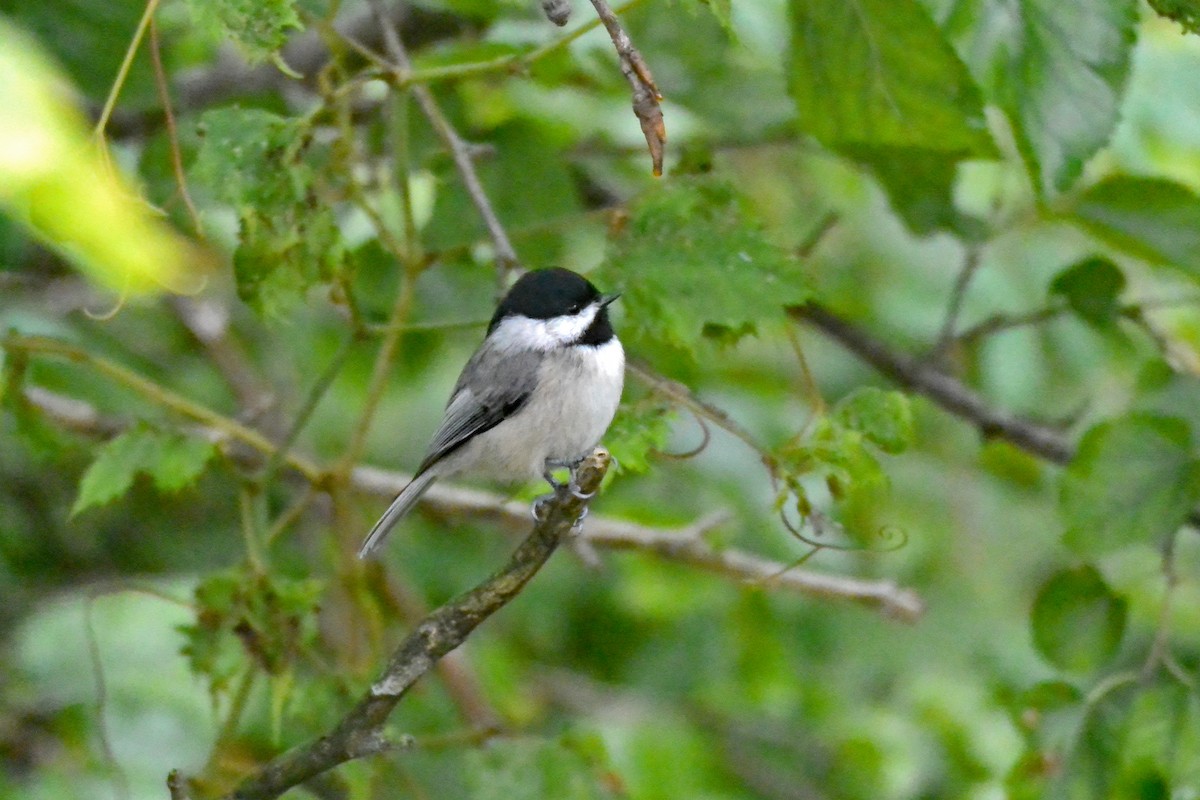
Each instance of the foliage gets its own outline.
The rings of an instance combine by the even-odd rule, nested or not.
[[[460,0],[404,5],[399,31],[412,63],[403,66],[363,0],[160,0],[145,28],[141,0],[12,0],[0,14],[0,633],[0,797],[165,796],[163,777],[177,767],[197,800],[223,796],[274,758],[328,734],[373,684],[395,646],[428,612],[496,570],[511,546],[496,528],[525,526],[501,500],[437,484],[431,514],[407,519],[377,563],[352,555],[385,501],[376,467],[414,468],[460,366],[477,343],[508,272],[495,264],[509,239],[524,268],[563,265],[622,295],[613,317],[634,368],[606,443],[619,460],[587,520],[627,553],[587,545],[555,557],[508,606],[403,697],[382,732],[396,747],[339,766],[305,787],[325,797],[608,798],[1186,798],[1200,791],[1200,125],[1200,51],[1194,2],[1117,0],[627,1],[615,10],[662,93],[669,146],[664,178],[655,179],[630,102],[630,61],[581,3],[561,31],[533,4]],[[919,597],[926,617],[912,627],[885,617],[901,597]],[[119,301],[164,286],[198,295]],[[117,100],[94,136],[72,96],[95,117]],[[814,308],[838,322],[816,333]]]

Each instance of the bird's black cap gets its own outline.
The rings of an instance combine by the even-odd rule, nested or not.
[[[527,272],[513,286],[499,304],[488,328],[490,334],[504,318],[517,315],[543,320],[574,313],[597,300],[611,301],[616,297],[604,298],[592,283],[575,272],[562,268],[551,268]],[[601,344],[614,337],[605,304],[597,314],[593,323],[578,342],[582,344]]]

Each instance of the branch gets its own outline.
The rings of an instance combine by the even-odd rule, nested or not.
[[[520,267],[520,261],[481,184],[468,145],[459,135],[442,112],[429,88],[423,85],[412,85],[410,89],[428,120],[449,151],[473,204],[483,220],[492,241],[502,279],[509,271]],[[397,78],[401,80],[412,71],[412,62],[392,22],[387,19],[381,0],[369,0],[383,33],[383,40]]]
[[[652,553],[670,561],[689,565],[749,584],[788,589],[813,598],[848,600],[880,611],[888,617],[911,623],[917,621],[924,612],[924,603],[916,593],[889,580],[873,581],[821,573],[795,568],[733,549],[715,550],[699,537],[706,530],[725,520],[723,515],[708,517],[678,532],[665,532],[610,520],[603,529],[593,528],[585,531],[585,541],[604,548]]]
[[[425,617],[394,651],[383,673],[354,708],[327,735],[287,752],[263,767],[228,796],[228,800],[268,800],[307,780],[345,762],[389,748],[382,731],[388,717],[409,689],[443,656],[461,645],[479,624],[516,597],[557,548],[584,511],[588,502],[562,488],[546,508],[543,518],[511,556],[508,563],[480,585],[454,599]],[[583,463],[577,471],[579,486],[583,493],[596,492],[611,460],[608,452],[598,448]]]
[[[214,64],[183,72],[174,80],[175,112],[182,114],[216,105],[235,97],[274,92],[296,86],[297,82],[285,75],[271,62],[252,67],[231,48],[224,48]],[[417,46],[452,37],[463,31],[463,19],[447,14],[427,11],[404,2],[396,2],[387,15],[393,24],[408,32],[411,40]],[[281,52],[282,59],[291,69],[304,75],[309,84],[332,57],[322,31],[314,29],[295,37]],[[118,138],[150,133],[165,122],[161,109],[141,110],[125,112],[117,109],[107,127],[110,137]],[[333,25],[339,33],[369,46],[382,45],[382,32],[371,9],[364,9]]]
[[[665,125],[660,105],[662,98],[648,67],[615,14],[605,0],[590,0],[610,36],[618,56],[621,70],[631,87],[633,109],[643,131],[652,160],[654,176],[661,176],[666,135]]]
[[[895,350],[818,303],[813,302],[806,305],[787,308],[789,315],[796,319],[813,325],[870,364],[881,373],[902,386],[924,395],[940,406],[978,428],[984,436],[1001,438],[1033,454],[1060,465],[1068,463],[1074,455],[1074,446],[1059,430],[993,407],[981,396],[955,378],[913,357]]]
[[[715,550],[701,540],[702,535],[727,521],[728,514],[718,511],[678,530],[649,527],[601,516],[590,516],[585,523],[581,541],[606,549],[640,551],[740,581],[791,590],[816,599],[835,599],[855,602],[907,622],[915,621],[925,608],[917,593],[888,581],[872,581],[843,577],[797,568],[734,549]],[[421,499],[420,509],[436,518],[465,517],[486,520],[508,531],[523,530],[530,520],[528,503],[507,500],[496,493],[438,482]],[[90,404],[33,386],[25,388],[25,399],[57,423],[86,436],[109,437],[119,434],[125,427],[120,421],[101,415]],[[351,471],[349,485],[357,491],[390,499],[408,484],[412,475],[361,465]],[[257,466],[261,460],[254,452],[239,449],[228,455],[247,466]],[[200,435],[220,442],[224,437],[218,431],[200,428]]]

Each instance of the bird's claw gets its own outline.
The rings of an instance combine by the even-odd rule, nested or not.
[[[588,515],[590,507],[584,506],[579,516],[573,524],[570,530],[570,535],[579,535],[582,531],[583,522]]]
[[[546,494],[535,499],[531,508],[531,513],[534,521],[538,523],[544,521],[547,507],[557,497],[556,493]]]

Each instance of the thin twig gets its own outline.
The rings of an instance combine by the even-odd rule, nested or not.
[[[584,511],[588,503],[564,488],[557,493],[546,509],[542,519],[513,554],[507,564],[480,585],[443,605],[423,619],[393,652],[383,673],[360,700],[326,735],[284,753],[241,783],[227,800],[268,800],[307,780],[345,762],[390,748],[382,730],[388,718],[407,691],[445,655],[461,645],[477,626],[517,596],[557,548]],[[597,490],[611,460],[607,452],[599,449],[586,459],[577,472],[580,491],[586,494]]]
[[[248,445],[268,457],[276,450],[275,445],[260,433],[168,389],[110,360],[90,353],[67,343],[43,337],[26,337],[11,333],[0,340],[0,348],[8,351],[56,357],[83,364],[133,390],[157,405],[208,427],[217,439],[233,439]],[[323,476],[321,470],[310,460],[292,454],[287,456],[286,463],[312,482],[319,482]],[[80,423],[89,415],[72,412],[76,423]],[[37,396],[26,394],[32,401]]]
[[[648,67],[621,24],[619,19],[605,0],[590,0],[610,36],[618,56],[621,70],[630,85],[632,93],[632,107],[642,129],[652,161],[654,176],[661,176],[666,138],[666,129],[660,104],[663,98]]]
[[[204,233],[199,213],[190,195],[188,188],[180,149],[177,129],[166,76],[162,61],[157,24],[155,19],[152,15],[149,26],[150,51],[152,59],[155,83],[164,114],[173,172],[179,192],[197,237],[204,239]]]
[[[936,365],[941,364],[955,341],[955,333],[967,291],[981,263],[980,250],[977,246],[969,246],[964,256],[963,264],[955,281],[937,342],[926,358],[930,363]]]
[[[94,627],[93,606],[98,594],[94,593],[85,598],[83,608],[85,635],[95,681],[96,691],[95,709],[97,734],[102,754],[112,774],[114,796],[119,800],[128,800],[130,793],[127,775],[117,760],[112,745],[107,721],[108,693],[99,644]]]
[[[766,460],[770,458],[768,451],[758,443],[752,434],[721,409],[695,396],[687,386],[657,373],[648,367],[631,361],[626,366],[627,372],[652,389],[667,398],[685,407],[700,417],[708,420],[740,440]]]
[[[502,283],[510,271],[520,268],[520,262],[508,236],[484,190],[475,168],[468,145],[459,135],[442,112],[428,87],[414,84],[410,90],[437,134],[449,151],[465,188],[489,233]],[[370,0],[370,4],[383,31],[385,45],[398,78],[412,71],[412,62],[395,28],[387,18],[381,0]]]
[[[788,312],[793,318],[813,325],[849,349],[880,372],[902,386],[927,396],[937,404],[975,426],[986,437],[1002,438],[1027,451],[1057,464],[1066,464],[1074,455],[1074,445],[1059,430],[993,407],[975,392],[956,379],[913,357],[895,350],[820,304],[813,302],[802,306],[789,307]]]
[[[145,9],[126,51],[93,132],[96,138],[101,140],[105,137],[106,128],[126,79],[137,51],[155,13],[160,0],[148,0]]]

